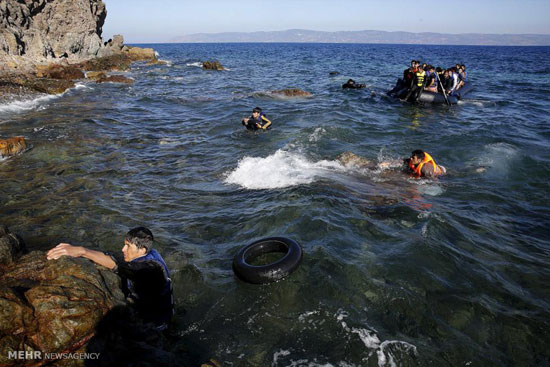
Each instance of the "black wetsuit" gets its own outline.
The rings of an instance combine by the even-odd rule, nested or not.
[[[418,72],[414,74],[412,86],[407,94],[404,99],[410,102],[416,102],[419,98],[422,93],[424,88],[426,84],[426,76],[425,72],[423,73]]]
[[[146,322],[151,322],[158,327],[165,328],[173,315],[173,300],[171,279],[163,259],[155,250],[151,250],[147,255],[129,262],[124,261],[122,255],[106,253],[116,262],[116,267],[114,270],[122,279],[122,289],[128,300],[135,309],[140,317]]]
[[[403,71],[403,79],[404,83],[407,88],[411,88],[413,85],[414,78],[416,70],[417,69],[415,69],[408,68]]]
[[[441,76],[441,83],[445,91],[446,90],[448,92],[451,90],[453,85],[453,81],[452,77],[447,77]],[[444,93],[443,92],[440,85],[438,85],[438,90],[440,93]]]

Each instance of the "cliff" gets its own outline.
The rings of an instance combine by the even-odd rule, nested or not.
[[[103,25],[107,14],[105,4],[100,0],[0,0],[0,56],[10,55],[17,56],[25,56],[34,60],[64,57],[82,59],[96,56],[104,46],[101,36]]]

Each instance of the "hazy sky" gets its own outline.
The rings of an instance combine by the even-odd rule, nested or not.
[[[169,42],[175,37],[187,34],[198,33],[273,31],[297,28],[324,31],[344,31],[367,30],[452,33],[527,33],[550,34],[550,0],[458,0],[454,1],[424,0],[333,0],[209,0],[205,1],[171,0],[103,0],[107,7],[107,16],[102,36],[106,40],[116,34],[123,34],[127,43],[152,42]]]

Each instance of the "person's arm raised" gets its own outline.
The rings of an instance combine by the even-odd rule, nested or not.
[[[79,246],[73,246],[67,243],[61,243],[47,252],[47,260],[57,259],[63,256],[79,257],[83,257],[89,259],[98,264],[113,270],[116,266],[116,264],[111,257],[107,255],[100,251],[92,250]]]

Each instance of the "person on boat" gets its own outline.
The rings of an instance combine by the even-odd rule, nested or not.
[[[242,119],[242,123],[248,130],[252,130],[254,131],[260,129],[267,130],[271,125],[271,120],[267,119],[266,115],[262,113],[262,109],[258,107],[255,107],[252,112],[252,114],[250,117]]]
[[[63,256],[80,257],[86,258],[115,272],[122,278],[122,289],[125,294],[130,305],[137,311],[137,315],[146,323],[151,323],[156,330],[165,330],[173,314],[174,305],[173,301],[172,282],[170,278],[170,273],[162,256],[153,247],[153,233],[145,227],[136,227],[126,233],[122,250],[122,254],[112,254],[66,243],[61,243],[47,252],[47,260],[54,260]]]
[[[417,178],[425,177],[429,178],[438,176],[446,173],[446,169],[442,166],[437,165],[434,159],[427,153],[421,150],[415,150],[411,153],[411,157],[404,159],[405,170]]]
[[[418,66],[415,73],[413,81],[413,85],[407,94],[403,99],[414,103],[417,102],[426,84],[426,74],[422,67],[423,66]]]
[[[458,90],[459,82],[458,69],[455,68],[455,67],[451,67],[449,71],[449,75],[452,80],[452,85],[450,94],[452,94],[456,91]]]
[[[440,80],[442,85],[438,85],[438,89],[439,93],[448,95],[450,94],[452,89],[453,81],[449,74],[449,70],[447,69],[446,68],[441,76]]]
[[[410,89],[413,85],[413,81],[415,73],[416,73],[417,69],[418,62],[415,59],[411,60],[411,66],[403,71],[403,77],[404,85]]]
[[[458,73],[459,81],[458,89],[462,88],[465,85],[466,81],[466,69],[464,64],[460,65]]]
[[[428,69],[426,72],[426,79],[427,81],[424,90],[431,92],[437,93],[439,81],[438,80],[438,75],[435,69],[432,65],[428,65]]]
[[[364,88],[367,86],[364,84],[360,84],[356,83],[353,79],[349,79],[346,83],[342,85],[342,88],[345,89],[359,89]]]

